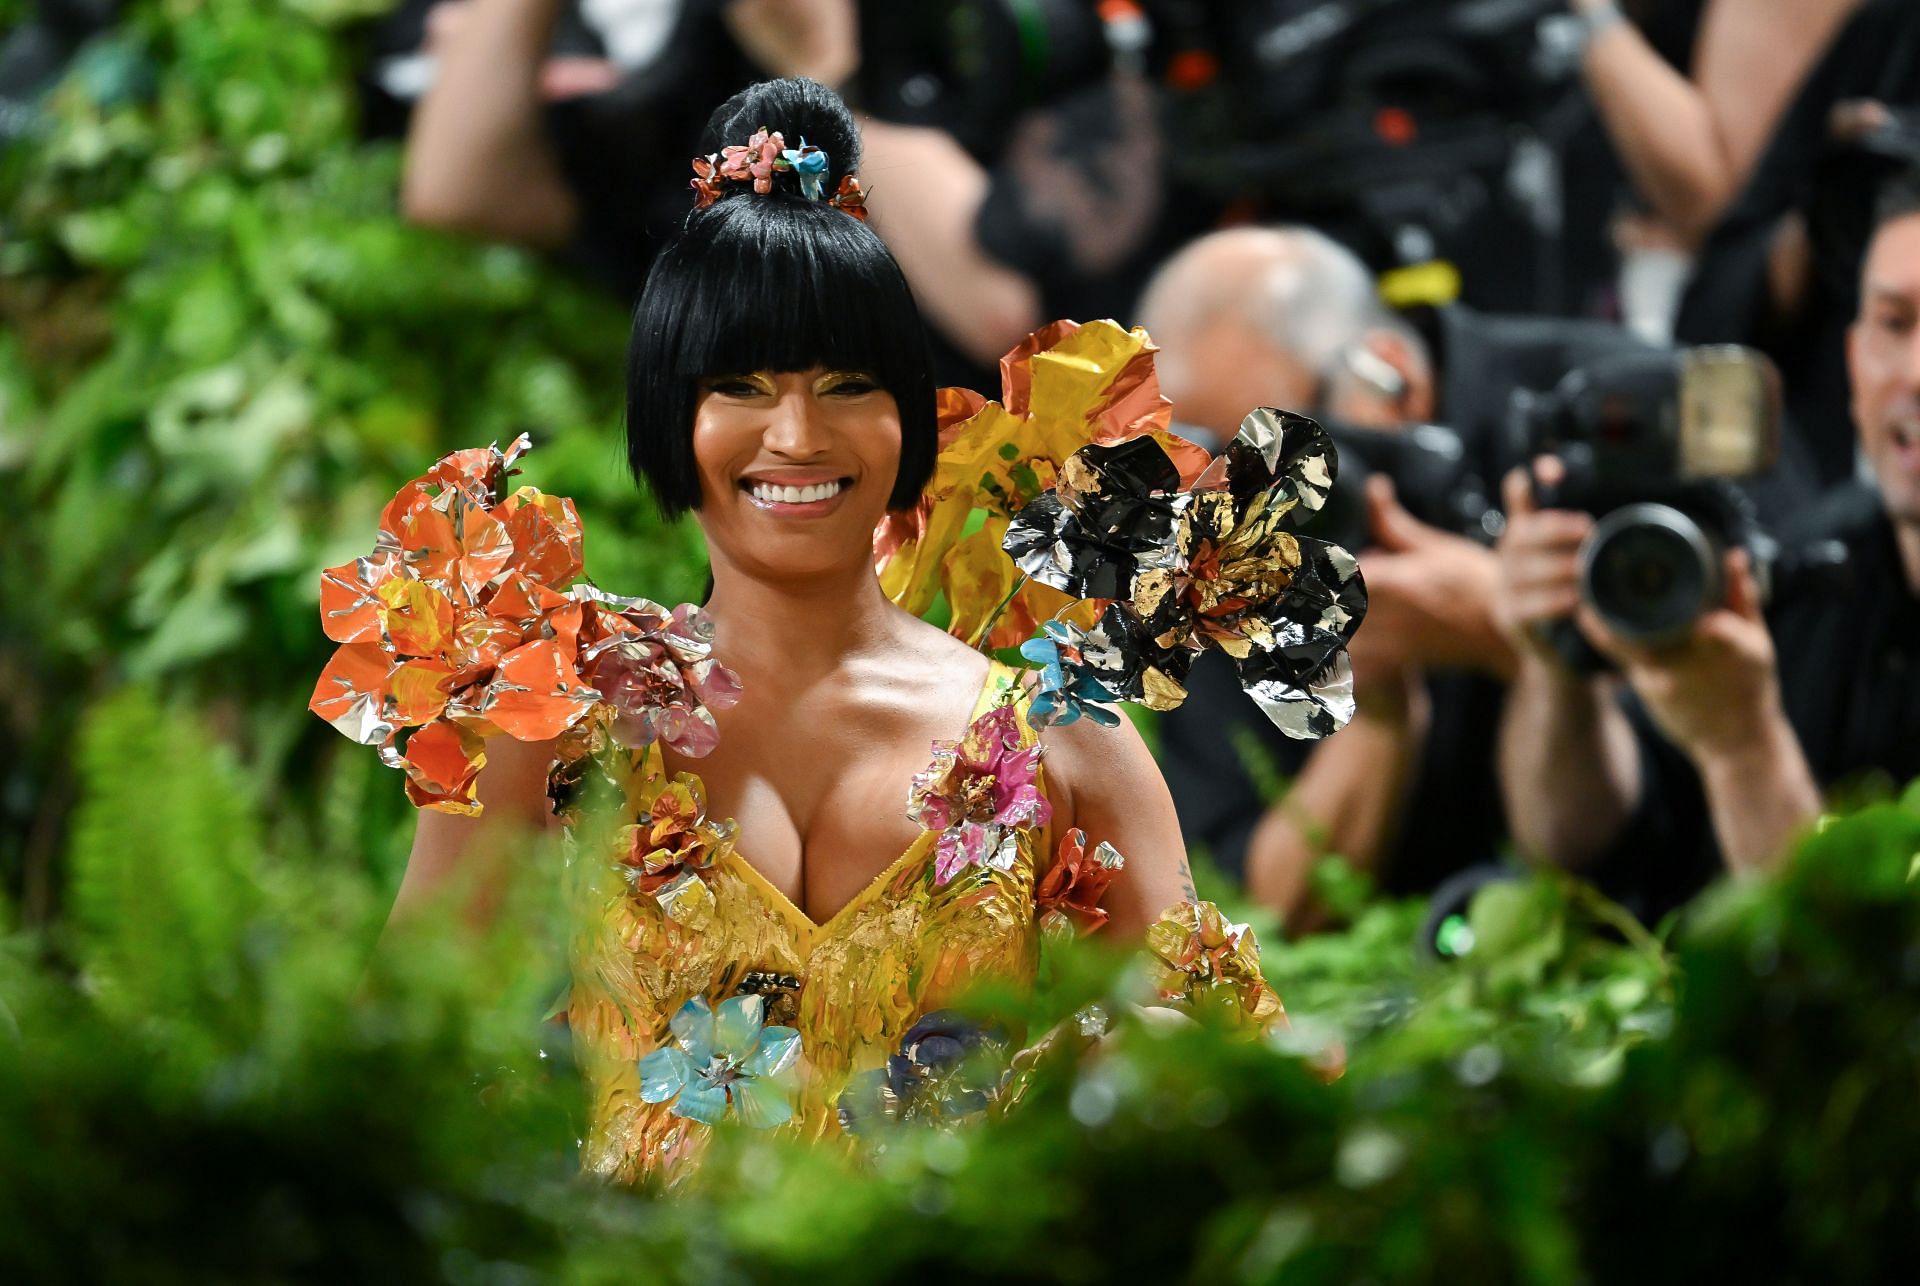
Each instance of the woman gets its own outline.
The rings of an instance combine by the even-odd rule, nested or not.
[[[808,957],[839,959],[846,932],[872,930],[853,904],[883,875],[927,878],[931,850],[900,804],[934,741],[958,739],[1012,679],[1006,668],[890,603],[875,578],[872,533],[886,511],[912,508],[934,464],[936,428],[921,323],[905,280],[884,245],[858,218],[801,193],[799,174],[783,172],[761,193],[752,182],[723,183],[713,204],[694,211],[657,259],[638,305],[630,354],[629,453],[634,470],[670,515],[691,508],[707,539],[714,583],[706,607],[720,656],[739,677],[740,703],[717,714],[718,746],[696,763],[667,751],[666,771],[699,770],[709,816],[738,820],[737,887],[720,891],[723,909],[750,884],[785,925],[768,957],[742,962],[757,972],[807,975]],[[1130,860],[1105,899],[1114,932],[1137,938],[1163,909],[1194,896],[1177,820],[1153,759],[1130,723],[1108,731],[1085,721],[1047,733],[1043,782],[1054,834],[1084,830],[1090,847],[1106,841]],[[552,823],[546,792],[554,745],[493,738],[478,785],[481,815],[423,814],[396,909],[403,912],[444,880],[491,829]],[[1042,847],[1039,835],[1023,846],[1017,879],[983,868],[934,892],[930,915],[1004,880],[1005,898],[943,923],[937,940],[891,944],[956,975],[969,955],[1017,965],[1031,952],[1031,882]],[[716,111],[705,136],[710,152],[770,126],[826,155],[825,192],[858,167],[858,139],[850,115],[830,92],[810,81],[771,81],[742,92]],[[678,1145],[686,1122],[630,1100],[633,1057],[662,1031],[613,1042],[629,1060],[615,1115]],[[809,1065],[834,1062],[820,1045],[849,1038],[823,1013],[801,1028]],[[854,993],[899,979],[860,978],[886,966],[867,959],[836,981]],[[633,1134],[602,1157],[608,1168],[627,1173],[639,1138]],[[737,961],[701,962],[719,983]],[[898,997],[907,1024],[928,1006]]]
[[[1318,508],[1331,475],[1324,435],[1308,421],[1261,412],[1197,495],[1205,455],[1182,471],[1159,432],[1146,338],[1103,324],[1139,357],[1098,411],[1079,416],[1056,396],[1041,426],[1073,459],[992,436],[1011,411],[987,403],[941,454],[920,320],[898,265],[859,217],[856,130],[840,101],[814,82],[789,79],[747,89],[716,111],[695,169],[696,208],[656,260],[636,312],[629,373],[628,441],[631,466],[669,514],[692,510],[709,543],[713,583],[705,610],[614,598],[579,584],[579,526],[567,501],[503,487],[518,445],[451,455],[389,505],[374,555],[324,574],[321,616],[342,648],[322,678],[313,709],[408,772],[409,795],[425,807],[395,914],[418,903],[503,831],[552,823],[550,799],[576,820],[592,782],[611,783],[622,810],[610,834],[578,824],[574,868],[585,901],[568,1015],[595,1098],[588,1165],[616,1178],[674,1177],[721,1119],[829,1136],[868,1114],[941,1116],[955,1061],[986,1039],[944,1011],[978,979],[1031,980],[1041,931],[1078,922],[1153,943],[1161,997],[1224,1005],[1258,1023],[1278,1015],[1250,934],[1196,900],[1167,787],[1133,726],[1089,702],[1176,700],[1192,648],[1230,639],[1250,691],[1302,735],[1325,735],[1352,703],[1342,647],[1365,605],[1350,556],[1279,531],[1290,510]],[[894,554],[943,555],[930,533],[970,510],[979,469],[953,461],[970,440],[1027,495],[997,518],[1021,575],[993,541],[986,584],[1047,585],[1020,608],[1112,599],[1100,622],[1054,623],[1021,650],[1047,667],[1030,679],[896,607],[875,575],[875,530],[887,517]],[[948,481],[937,517],[919,501],[938,456]],[[968,633],[990,642],[993,615]],[[1037,372],[1022,397],[1045,400]]]

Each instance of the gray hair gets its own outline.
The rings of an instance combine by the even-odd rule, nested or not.
[[[1161,267],[1144,292],[1140,310],[1149,330],[1179,318],[1237,313],[1272,344],[1326,379],[1343,372],[1346,357],[1370,331],[1385,330],[1400,336],[1424,359],[1426,349],[1417,332],[1381,302],[1371,273],[1353,253],[1318,230],[1299,225],[1283,225],[1261,228],[1239,228],[1208,235],[1188,245]]]

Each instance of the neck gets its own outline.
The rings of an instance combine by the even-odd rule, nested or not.
[[[1896,522],[1894,526],[1895,539],[1909,592],[1920,598],[1920,523]]]
[[[891,641],[901,615],[883,593],[871,564],[863,561],[841,570],[803,577],[767,579],[734,565],[716,552],[712,558],[713,590],[705,608],[716,626],[716,654],[734,669],[750,673],[778,671],[789,687],[802,685],[841,666],[847,658]]]

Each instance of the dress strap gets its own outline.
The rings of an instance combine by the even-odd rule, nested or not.
[[[969,717],[969,722],[976,720],[998,704],[1011,704],[1014,709],[1021,733],[1022,744],[1030,744],[1037,739],[1037,734],[1027,720],[1027,706],[1031,703],[1020,689],[1024,670],[989,657],[989,668],[981,689]]]
[[[1034,745],[1039,739],[1038,731],[1028,722],[1028,709],[1031,703],[1030,692],[1023,690],[1022,681],[1026,671],[989,657],[989,669],[970,719],[978,719],[996,705],[1004,702],[1013,708],[1023,746]],[[1033,845],[1029,851],[1036,873],[1046,866],[1052,854],[1056,827],[1050,822],[1033,836]],[[1037,770],[1036,781],[1043,795],[1048,793],[1046,765],[1043,761]]]

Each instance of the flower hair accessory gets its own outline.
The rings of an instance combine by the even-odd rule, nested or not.
[[[831,166],[827,152],[811,145],[801,136],[798,148],[788,148],[782,133],[762,127],[743,145],[729,145],[720,152],[692,159],[693,178],[689,182],[695,194],[695,209],[709,208],[723,193],[722,182],[751,182],[756,193],[769,194],[775,173],[793,173],[797,177],[802,195],[809,200],[821,200],[864,222],[866,216],[864,197],[857,179],[845,174],[831,197],[825,195],[824,180]]]

